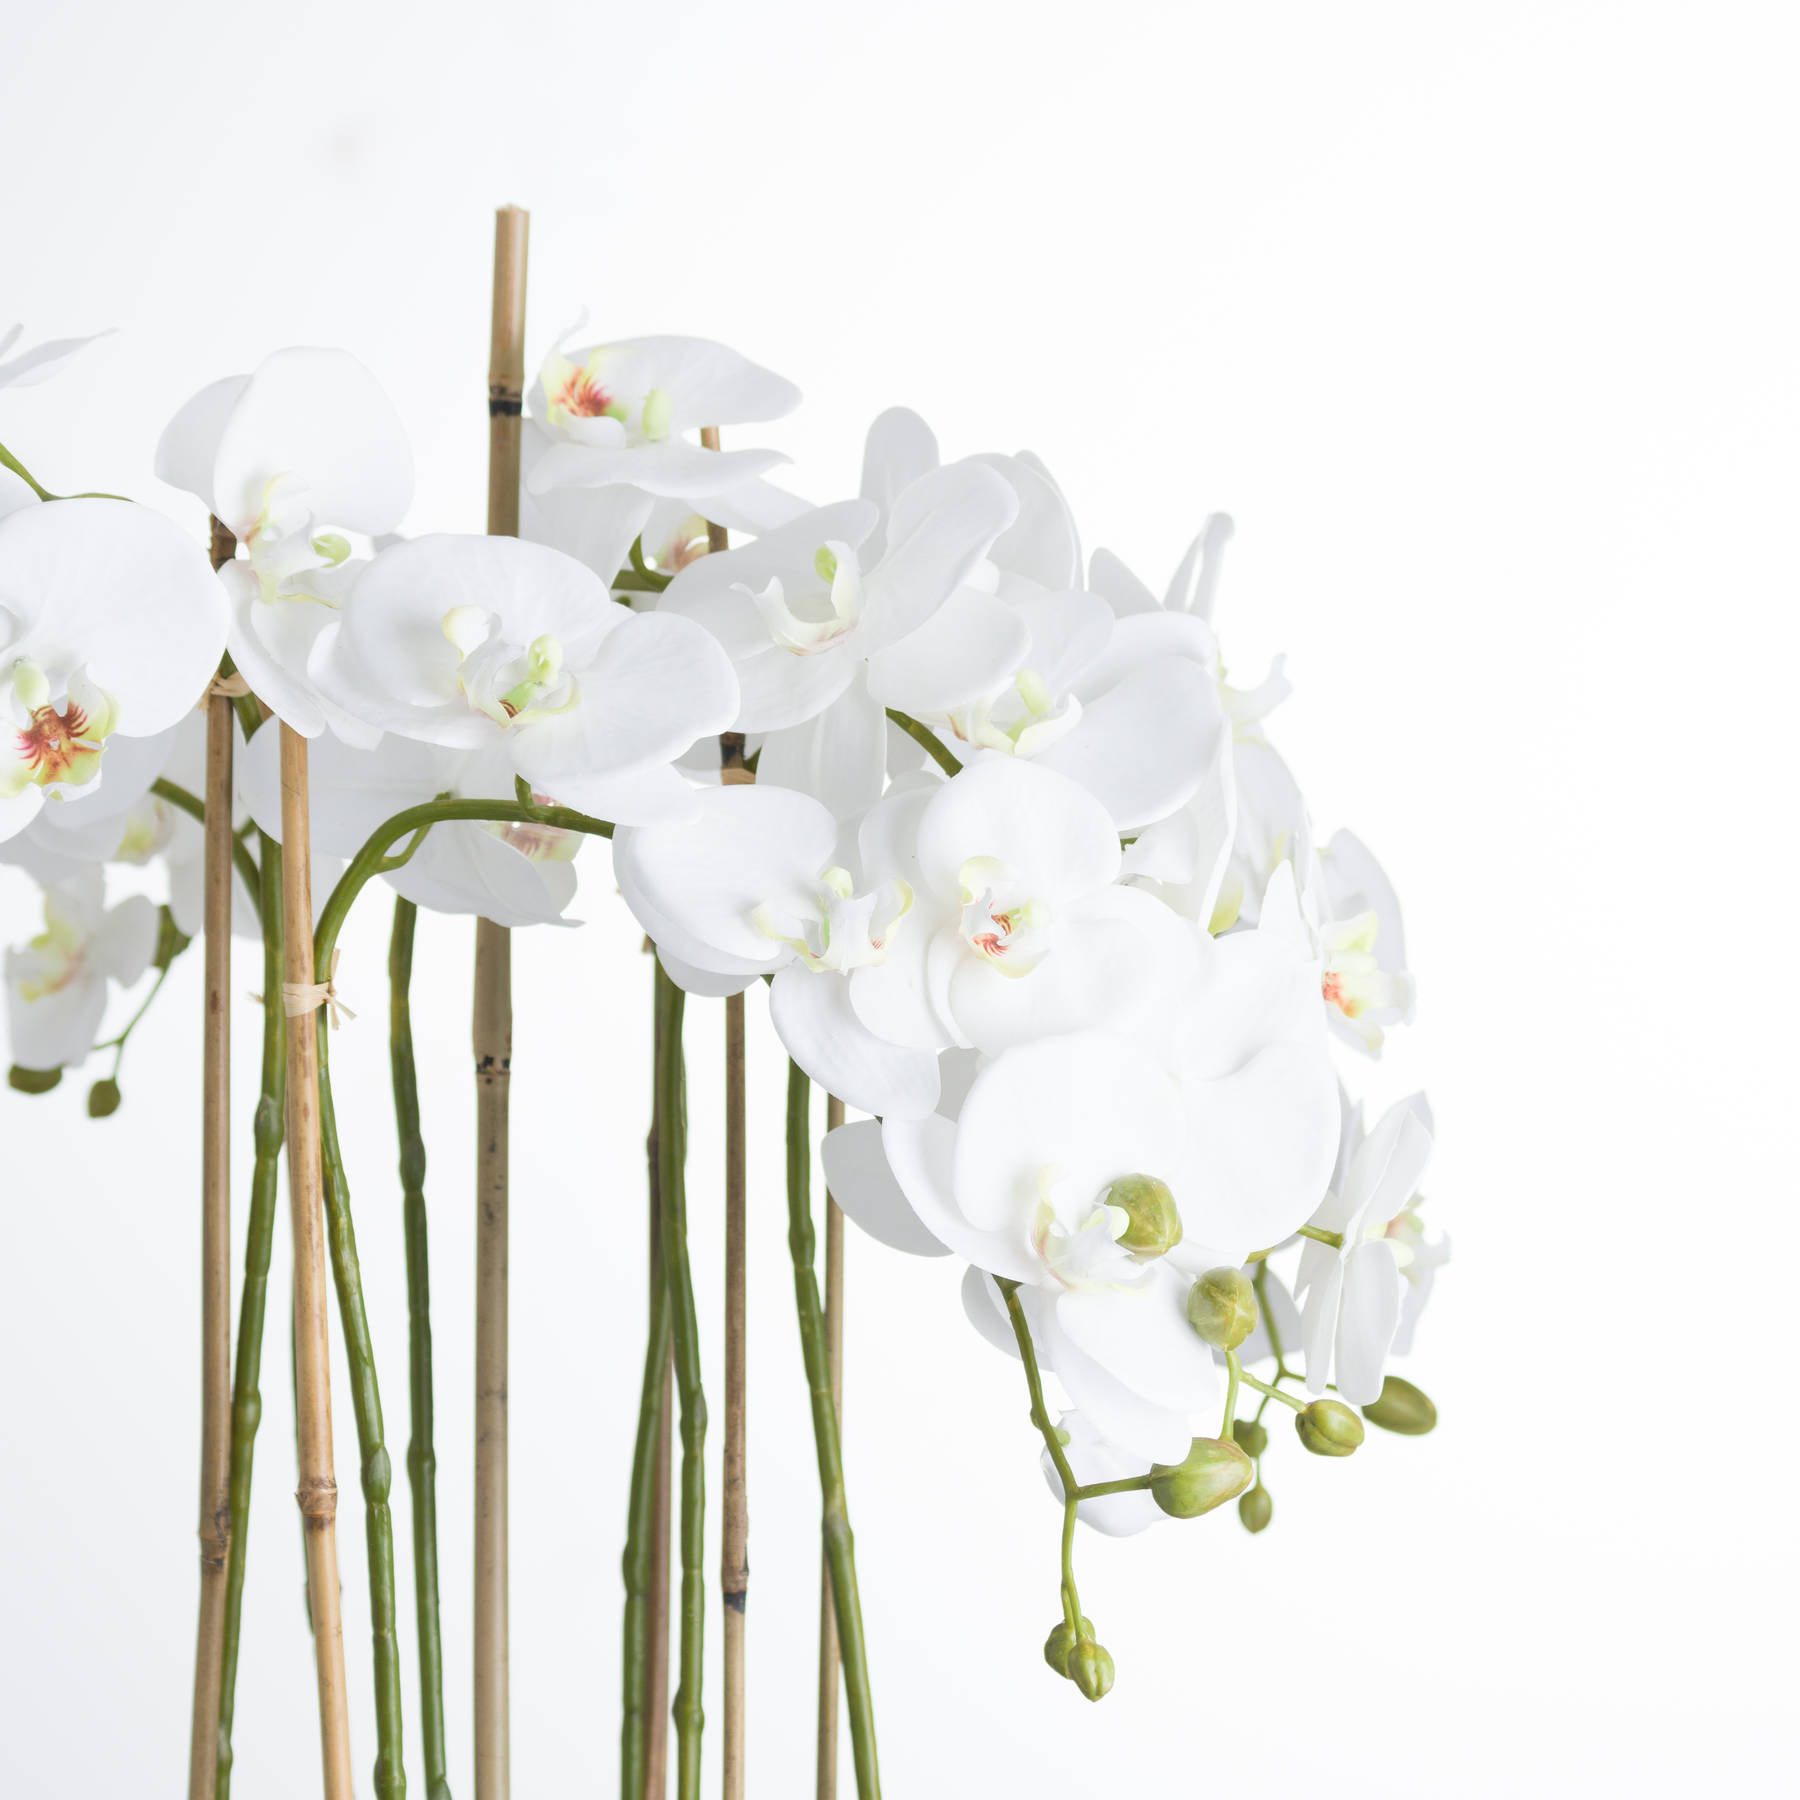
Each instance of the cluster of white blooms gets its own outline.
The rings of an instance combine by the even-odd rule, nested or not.
[[[1330,1453],[1361,1431],[1345,1401],[1417,1429],[1424,1396],[1383,1385],[1445,1252],[1419,1222],[1432,1121],[1419,1095],[1367,1126],[1338,1078],[1413,1010],[1399,910],[1375,858],[1345,831],[1321,843],[1266,724],[1288,687],[1279,667],[1249,690],[1228,683],[1212,613],[1229,520],[1211,517],[1160,597],[1106,549],[1088,555],[1052,474],[1031,454],[943,458],[924,420],[898,409],[872,424],[857,495],[811,507],[769,480],[781,458],[741,439],[798,403],[793,386],[715,343],[668,337],[552,349],[527,399],[521,537],[395,536],[413,495],[405,431],[373,377],[343,351],[292,348],[195,394],[164,432],[156,473],[203,500],[241,546],[215,577],[200,546],[148,508],[101,498],[51,501],[9,474],[0,495],[1,853],[45,884],[47,931],[6,961],[12,1061],[27,1070],[79,1063],[94,1043],[109,982],[132,982],[157,953],[146,903],[104,907],[103,865],[166,859],[173,936],[196,930],[198,828],[163,795],[197,758],[195,704],[227,653],[257,699],[311,742],[314,855],[349,859],[385,818],[445,796],[561,805],[613,823],[612,875],[671,977],[691,994],[730,995],[766,979],[773,1025],[801,1070],[863,1115],[826,1139],[829,1184],[850,1219],[896,1250],[961,1258],[974,1330],[1053,1373],[1069,1408],[1051,1436],[1081,1485],[1128,1484],[1079,1503],[1082,1518],[1115,1533],[1234,1497],[1255,1529],[1262,1427],[1230,1417],[1241,1371],[1304,1381],[1302,1440]],[[580,838],[544,822],[441,823],[387,879],[417,904],[521,926],[564,919]],[[262,832],[280,834],[275,732],[258,732],[238,755],[240,807]],[[1299,1244],[1291,1290],[1266,1258]],[[36,378],[56,359],[0,365]]]

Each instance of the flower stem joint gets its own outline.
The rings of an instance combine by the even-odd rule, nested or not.
[[[1151,1497],[1168,1516],[1185,1519],[1200,1516],[1242,1493],[1255,1478],[1254,1464],[1235,1441],[1213,1438],[1195,1438],[1184,1461],[1175,1465],[1156,1464],[1151,1468]]]
[[[1304,1447],[1314,1454],[1333,1457],[1348,1457],[1362,1444],[1365,1435],[1361,1420],[1353,1410],[1342,1402],[1327,1398],[1313,1401],[1295,1416],[1296,1430]]]

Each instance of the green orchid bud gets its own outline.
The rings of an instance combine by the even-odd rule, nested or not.
[[[1253,1534],[1261,1533],[1271,1523],[1273,1509],[1271,1498],[1267,1489],[1259,1483],[1239,1497],[1237,1508],[1240,1520],[1245,1529]]]
[[[1069,1658],[1081,1636],[1085,1636],[1091,1643],[1093,1634],[1092,1622],[1084,1616],[1080,1622],[1079,1634],[1064,1621],[1059,1621],[1045,1641],[1044,1654],[1046,1662],[1060,1676],[1070,1679]]]
[[[1184,1231],[1172,1192],[1162,1180],[1143,1174],[1131,1174],[1116,1179],[1103,1196],[1104,1204],[1118,1208],[1126,1214],[1129,1222],[1116,1241],[1144,1262],[1161,1257],[1180,1243]]]
[[[1316,1455],[1343,1457],[1352,1454],[1365,1438],[1362,1422],[1351,1408],[1336,1399],[1320,1399],[1312,1402],[1296,1415],[1296,1430],[1305,1448]]]
[[[1402,1435],[1424,1435],[1433,1430],[1437,1422],[1436,1408],[1430,1398],[1415,1385],[1397,1376],[1390,1375],[1385,1378],[1379,1399],[1361,1408],[1364,1419],[1387,1431]]]
[[[89,1116],[96,1119],[108,1117],[117,1111],[121,1103],[122,1095],[117,1082],[109,1078],[104,1078],[92,1084],[87,1097],[87,1111]]]
[[[1164,1513],[1177,1518],[1195,1518],[1241,1493],[1255,1478],[1252,1461],[1235,1442],[1213,1438],[1195,1438],[1184,1461],[1176,1465],[1152,1465],[1151,1494]]]
[[[1077,1642],[1069,1658],[1068,1675],[1085,1698],[1096,1703],[1111,1690],[1114,1680],[1114,1664],[1109,1652],[1085,1634]]]
[[[30,1095],[40,1095],[50,1092],[59,1084],[62,1077],[62,1068],[45,1070],[29,1068],[15,1064],[9,1069],[8,1084],[13,1090]]]
[[[1233,1425],[1233,1436],[1238,1445],[1252,1458],[1257,1458],[1264,1454],[1268,1441],[1267,1429],[1260,1422],[1250,1419],[1237,1419]]]
[[[1187,1316],[1194,1331],[1206,1343],[1215,1349],[1234,1350],[1252,1334],[1258,1321],[1258,1309],[1253,1284],[1238,1268],[1221,1267],[1210,1270],[1192,1285],[1187,1302]]]

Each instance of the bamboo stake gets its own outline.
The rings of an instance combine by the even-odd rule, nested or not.
[[[721,1588],[723,1603],[723,1800],[744,1800],[746,1719],[746,1614],[749,1578],[747,1488],[747,1195],[746,1066],[744,1000],[740,992],[725,999],[725,1403],[721,1548]],[[731,732],[720,736],[721,780],[726,785],[751,783],[755,775],[745,766],[743,733]],[[730,545],[725,527],[708,522],[708,553],[723,553]],[[714,452],[720,448],[718,427],[704,427],[701,445]]]
[[[206,702],[206,738],[203,897],[204,989],[202,1091],[202,1412],[199,1526],[200,1585],[190,1743],[189,1800],[213,1800],[218,1777],[227,1593],[232,1530],[230,1497],[232,1380],[230,1302],[230,1129],[229,1002],[233,861],[233,713],[230,697],[213,690]],[[211,523],[211,560],[215,570],[235,556],[236,540],[215,518]]]
[[[326,1800],[352,1800],[352,1779],[339,1576],[335,1528],[337,1489],[334,1477],[316,1034],[313,1008],[293,1012],[287,1019],[287,1141],[294,1258],[296,1431],[299,1462],[298,1500],[304,1526],[309,1614],[314,1640]],[[312,989],[314,976],[307,742],[284,723],[280,727],[283,832],[282,885],[285,989]]]
[[[817,1800],[836,1800],[838,1767],[839,1685],[841,1659],[831,1575],[830,1549],[822,1545],[821,1556],[818,1709]],[[826,1288],[824,1317],[830,1392],[841,1432],[843,1389],[844,1268],[844,1214],[827,1189],[825,1247]],[[827,1096],[827,1131],[844,1124],[844,1102],[835,1096]]]
[[[474,1691],[476,1800],[507,1800],[510,1792],[507,1489],[508,1116],[512,1025],[510,935],[503,927],[477,919],[473,1040],[477,1090],[476,1370]],[[510,205],[496,213],[489,374],[489,471],[487,524],[490,535],[518,535],[528,213]]]

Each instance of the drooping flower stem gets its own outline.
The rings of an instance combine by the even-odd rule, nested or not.
[[[629,1495],[627,1540],[621,1564],[625,1590],[623,1652],[623,1715],[621,1735],[621,1800],[639,1800],[666,1792],[664,1759],[666,1755],[667,1549],[667,1486],[669,1325],[668,1292],[662,1266],[659,1155],[661,1112],[661,1055],[654,1060],[653,1086],[657,1095],[647,1144],[650,1231],[648,1329]],[[659,993],[656,998],[659,1052],[662,1015]]]
[[[821,1492],[824,1550],[830,1576],[849,1718],[859,1800],[876,1800],[880,1787],[873,1712],[854,1552],[845,1488],[837,1408],[832,1395],[830,1350],[815,1268],[815,1238],[810,1197],[812,1160],[810,1080],[797,1064],[789,1063],[786,1155],[790,1251],[794,1270],[797,1316],[810,1399]]]
[[[961,773],[962,765],[931,729],[919,721],[893,708],[886,708],[886,717],[920,745],[948,778],[953,778]]]
[[[309,1612],[313,1629],[325,1800],[351,1800],[353,1790],[336,1532],[337,1491],[333,1459],[317,1056],[318,1035],[313,1012],[302,1006],[287,1016],[286,1134],[294,1260],[296,1430],[299,1470],[297,1496],[305,1533]],[[307,741],[283,723],[281,737],[284,998],[310,993],[314,986],[314,944],[305,927],[312,917]]]
[[[390,943],[390,1059],[401,1176],[409,1316],[409,1388],[411,1429],[407,1460],[411,1496],[415,1602],[419,1656],[421,1729],[427,1800],[451,1800],[447,1776],[439,1599],[428,1227],[424,1188],[427,1156],[421,1128],[410,1016],[410,988],[417,909],[413,902],[397,897]]]
[[[821,1545],[816,1787],[816,1800],[834,1800],[837,1792],[839,1703],[841,1656],[833,1599],[828,1546]],[[832,1401],[841,1426],[843,1404],[844,1240],[842,1212],[827,1189],[825,1247],[825,1323]],[[827,1096],[827,1131],[844,1123],[844,1103],[835,1096]]]
[[[656,976],[658,1023],[658,1150],[662,1256],[667,1289],[674,1374],[680,1402],[681,1472],[680,1546],[681,1572],[679,1679],[673,1705],[677,1739],[677,1800],[699,1800],[704,1713],[702,1704],[704,1627],[706,1597],[704,1521],[705,1489],[704,1448],[707,1423],[697,1318],[688,1253],[685,1186],[686,1106],[682,1029],[685,996],[658,965]]]
[[[255,1442],[261,1416],[260,1367],[284,1125],[285,1073],[285,1024],[281,994],[283,954],[281,893],[282,867],[280,844],[263,834],[259,851],[264,972],[262,980],[263,1034],[260,1091],[254,1117],[255,1154],[245,1244],[232,1408],[230,1490],[232,1529],[227,1573],[217,1757],[216,1800],[228,1800],[233,1760],[231,1745]]]
[[[508,1474],[508,1140],[512,1025],[510,932],[480,917],[476,922],[473,1034],[477,1097],[476,1382],[474,1630],[475,1800],[508,1800],[510,1785]],[[496,210],[488,383],[488,534],[514,537],[518,534],[529,214],[511,205]]]
[[[159,777],[152,783],[151,792],[174,806],[204,826],[206,818],[206,808],[203,800],[166,778]],[[259,905],[260,879],[256,860],[251,854],[247,845],[233,837],[231,841],[233,857],[237,870],[254,902]]]
[[[1003,1298],[1025,1371],[1031,1403],[1030,1418],[1042,1435],[1064,1493],[1064,1517],[1061,1542],[1061,1595],[1065,1622],[1073,1632],[1079,1628],[1082,1617],[1073,1564],[1073,1549],[1078,1500],[1081,1490],[1045,1404],[1042,1382],[1029,1325],[1019,1294],[1019,1282],[996,1276],[994,1281]]]
[[[190,1737],[189,1800],[213,1800],[217,1785],[224,1632],[231,1535],[230,1479],[232,1380],[230,1301],[230,1110],[229,1006],[232,896],[233,716],[229,697],[215,693],[206,702],[205,805],[203,893],[202,1222],[202,1413],[199,1536],[200,1585]],[[214,569],[234,552],[235,540],[213,520]]]
[[[316,1015],[320,1119],[327,1232],[344,1341],[359,1448],[368,1563],[378,1752],[372,1781],[377,1800],[402,1800],[406,1790],[403,1762],[401,1685],[392,1523],[389,1501],[392,1477],[346,1177],[336,1128],[328,1059],[329,1020],[323,1008]]]

